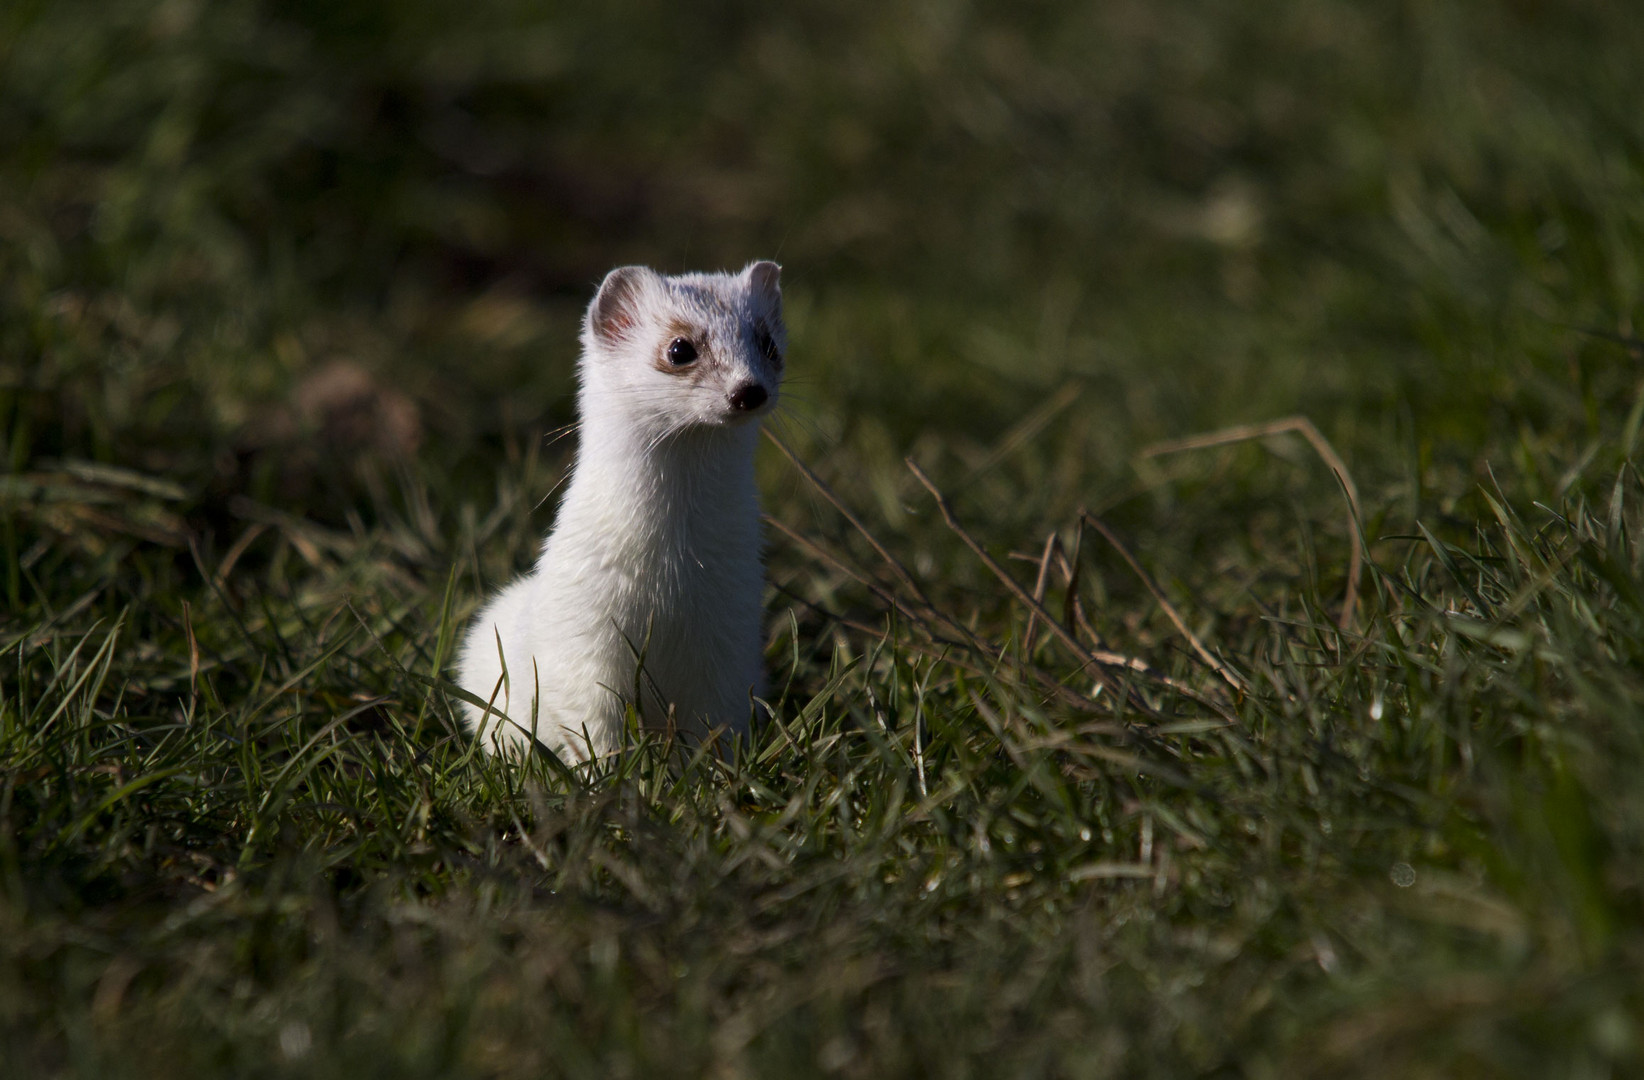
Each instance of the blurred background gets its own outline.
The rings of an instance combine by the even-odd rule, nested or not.
[[[1635,0],[1110,0],[1094,3],[435,0],[0,0],[0,657],[0,953],[0,1060],[16,1044],[47,1074],[416,1075],[670,1075],[1621,1075],[1638,1056],[1644,959],[1643,596],[1635,450],[1644,419],[1644,16]],[[769,667],[787,713],[822,734],[801,753],[772,740],[754,772],[775,796],[702,775],[682,789],[659,771],[565,792],[479,760],[438,718],[454,629],[488,589],[531,560],[570,455],[580,312],[609,267],[736,268],[759,256],[782,261],[791,349],[778,430],[942,607],[1002,649],[979,682],[976,658],[880,641],[903,628],[863,580],[881,561],[772,447],[760,449],[771,542]],[[1043,710],[1042,687],[1090,685],[933,511],[903,457],[915,457],[1019,582],[1087,505],[1129,543],[1159,591],[1094,539],[1049,594],[1085,634],[1195,685],[1217,684],[1154,599],[1168,596],[1202,643],[1252,675],[1237,731],[1194,720],[1140,742],[1099,713],[1076,769],[1063,752],[1085,702]],[[1299,440],[1150,458],[1155,441],[1299,414],[1317,423],[1357,479],[1370,558],[1357,629],[1336,636],[1353,528],[1336,479]],[[976,692],[1003,670],[1000,709],[1048,724],[1024,765]],[[931,776],[935,805],[879,732],[956,755]]]
[[[358,500],[347,461],[413,457],[485,506],[499,461],[571,418],[576,319],[604,270],[629,261],[673,271],[783,261],[794,343],[788,431],[802,447],[898,465],[910,447],[976,465],[1024,416],[1076,399],[1031,461],[1009,463],[977,498],[1027,522],[1130,483],[1127,462],[1147,440],[1301,411],[1320,423],[1366,480],[1419,500],[1423,468],[1472,470],[1484,448],[1531,428],[1579,431],[1631,383],[1624,349],[1568,327],[1631,334],[1644,255],[1644,112],[1638,105],[1644,22],[1626,3],[1461,2],[733,3],[368,0],[10,0],[0,12],[0,368],[13,469],[36,456],[103,459],[339,520]],[[898,496],[877,499],[895,525]]]

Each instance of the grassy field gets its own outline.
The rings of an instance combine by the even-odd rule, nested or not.
[[[1635,462],[1644,407],[1644,19],[1624,0],[1396,3],[753,3],[554,5],[526,0],[11,0],[0,7],[0,1065],[5,1077],[1632,1076],[1644,1065],[1644,488]],[[771,724],[731,759],[684,759],[652,741],[586,769],[480,758],[453,721],[452,643],[486,591],[529,562],[569,463],[576,320],[604,270],[634,260],[669,270],[736,266],[757,255],[784,262],[791,342],[787,404],[760,462],[769,521]],[[1291,417],[1312,423],[1207,447],[1180,439]]]

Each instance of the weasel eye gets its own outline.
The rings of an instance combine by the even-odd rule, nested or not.
[[[699,357],[696,348],[687,338],[675,338],[668,346],[665,354],[669,363],[675,366],[683,366],[691,363]]]
[[[756,344],[762,354],[769,362],[778,367],[782,365],[782,359],[773,338],[765,328],[761,327],[756,332]]]

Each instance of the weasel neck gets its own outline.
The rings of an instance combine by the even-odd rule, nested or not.
[[[758,498],[754,470],[758,425],[686,428],[659,438],[625,424],[584,424],[572,477],[559,513],[558,529],[575,522],[625,532],[633,540],[699,549],[757,545]]]

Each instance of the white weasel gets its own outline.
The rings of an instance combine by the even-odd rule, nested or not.
[[[493,709],[465,706],[466,719],[490,751],[535,740],[574,760],[609,754],[622,743],[627,705],[633,704],[649,728],[673,727],[692,739],[722,727],[729,735],[747,732],[755,695],[762,691],[762,560],[754,458],[759,420],[776,405],[786,343],[777,263],[760,260],[733,274],[662,275],[643,267],[619,267],[606,277],[585,314],[579,370],[580,447],[558,515],[534,569],[494,597],[473,622],[460,655],[458,683]]]

